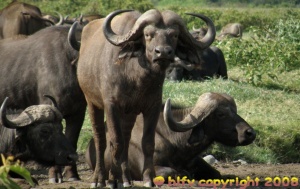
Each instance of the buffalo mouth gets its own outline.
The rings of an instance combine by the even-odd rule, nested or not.
[[[170,63],[174,61],[174,59],[168,58],[157,58],[153,59],[153,62],[156,63]]]
[[[70,165],[74,163],[78,160],[78,155],[76,154],[70,154],[66,155],[58,155],[55,159],[55,164],[58,165]]]
[[[251,140],[244,140],[238,143],[238,146],[245,146],[251,144],[254,140],[255,139]]]

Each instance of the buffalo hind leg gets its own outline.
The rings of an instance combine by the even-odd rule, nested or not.
[[[105,172],[104,156],[106,147],[106,138],[104,120],[104,111],[99,109],[92,104],[88,102],[88,111],[93,130],[93,137],[95,145],[95,149],[96,159],[95,167],[92,179],[91,188],[99,187],[101,188],[105,186],[106,175]]]
[[[109,172],[108,187],[112,189],[117,187],[118,188],[123,188],[122,170],[121,167],[122,158],[124,147],[124,141],[122,132],[121,123],[123,121],[120,117],[120,115],[118,109],[113,103],[110,103],[105,105],[105,113],[106,117],[107,129],[108,134],[110,137],[109,146],[110,144],[111,162],[111,166]]]
[[[136,115],[131,116],[127,115],[126,116],[126,122],[125,120],[121,123],[122,125],[122,131],[124,139],[124,149],[122,155],[122,161],[121,165],[122,171],[123,185],[124,187],[128,187],[132,186],[132,178],[130,172],[130,168],[128,164],[128,154],[129,146],[131,135],[132,130],[136,119]]]

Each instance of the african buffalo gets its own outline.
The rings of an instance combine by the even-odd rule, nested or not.
[[[43,18],[40,10],[38,7],[28,4],[15,1],[14,1],[0,11],[0,39],[8,38],[18,34],[29,35],[34,33],[39,30],[48,26],[53,25],[53,24],[50,20]]]
[[[206,34],[207,32],[207,28],[204,27],[197,29],[193,27],[193,30],[190,31],[191,35],[197,40],[199,40],[203,38]]]
[[[230,23],[226,25],[222,28],[220,33],[217,38],[220,40],[228,36],[229,37],[240,37],[240,38],[242,37],[243,29],[242,25],[239,23]]]
[[[200,41],[196,41],[188,31],[181,17],[175,13],[168,10],[162,12],[152,9],[142,14],[136,11],[118,10],[111,13],[104,19],[100,19],[89,23],[83,28],[77,73],[79,83],[85,95],[87,101],[89,114],[93,128],[96,151],[96,164],[94,174],[92,178],[92,185],[105,185],[105,176],[104,153],[108,142],[112,155],[108,183],[110,187],[117,185],[122,188],[122,182],[126,186],[131,182],[130,170],[128,166],[128,149],[131,132],[138,114],[142,113],[145,121],[143,127],[142,147],[144,156],[143,177],[146,186],[150,187],[155,173],[153,164],[154,142],[155,127],[157,123],[162,102],[162,91],[166,69],[176,56],[194,63],[200,62],[201,57],[196,49],[204,49],[212,43],[215,37],[215,27],[211,20],[203,15],[191,14],[204,20],[208,25],[207,35]],[[106,119],[108,132],[110,140],[106,140],[104,121],[104,113]]]
[[[56,106],[43,104],[44,105],[33,105],[28,107],[24,110],[19,112],[11,111],[6,112],[6,109],[8,98],[6,98],[3,103],[0,110],[0,153],[13,156],[21,161],[34,160],[44,165],[70,165],[78,160],[76,149],[71,144],[63,133],[62,119],[63,119],[62,115]]]
[[[43,14],[42,18],[43,17],[45,19],[49,20],[57,26],[62,25],[63,25],[64,21],[64,19],[62,15],[60,13],[56,12],[56,13],[58,16],[59,17],[49,14]]]
[[[52,96],[57,100],[58,108],[62,114],[66,123],[65,134],[75,149],[77,148],[77,143],[79,135],[84,119],[86,108],[86,102],[81,89],[80,89],[76,74],[76,63],[79,53],[70,46],[67,41],[68,33],[70,27],[64,26],[53,26],[41,30],[29,36],[25,36],[14,39],[8,38],[0,41],[0,55],[1,59],[0,64],[0,74],[2,78],[0,81],[0,102],[7,96],[11,99],[8,103],[9,107],[15,109],[24,109],[31,105],[50,103],[43,96],[43,94],[48,94]],[[65,177],[71,180],[79,180],[75,162],[72,166],[65,166]],[[62,177],[60,168],[56,167],[49,170],[49,174],[50,182],[60,181]]]
[[[214,93],[205,93],[200,96],[195,106],[188,108],[173,107],[170,110],[170,101],[166,101],[165,110],[160,112],[159,120],[155,132],[155,140],[154,163],[157,175],[166,177],[171,176],[173,177],[181,175],[196,179],[206,179],[221,178],[220,173],[204,161],[201,157],[201,153],[213,143],[216,142],[229,146],[243,146],[252,143],[256,135],[252,127],[242,118],[237,113],[237,108],[234,99],[230,96],[226,94]],[[132,180],[141,180],[143,169],[143,154],[142,147],[140,142],[142,138],[143,116],[139,115],[136,120],[135,125],[132,131],[129,147],[129,165],[131,169]],[[95,167],[95,148],[94,143],[91,139],[85,155],[86,161],[93,171]],[[109,149],[105,152],[105,162],[107,167],[111,166]],[[163,118],[167,119],[166,124]]]
[[[166,75],[166,79],[173,81],[190,80],[196,80],[201,81],[205,79],[215,77],[219,77],[225,79],[229,78],[228,77],[227,72],[227,68],[225,60],[223,53],[220,48],[213,46],[211,46],[202,51],[202,59],[203,61],[198,66],[194,66],[191,64],[178,58],[176,58],[174,62],[170,64],[169,68],[167,70]]]

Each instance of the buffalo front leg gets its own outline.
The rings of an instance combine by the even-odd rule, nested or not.
[[[159,116],[160,110],[160,105],[158,108],[154,109],[146,115],[144,113],[144,124],[142,142],[142,148],[144,156],[143,175],[144,186],[147,187],[152,187],[153,185],[153,179],[155,176],[155,172],[154,168],[153,159],[155,144],[155,131]]]
[[[75,149],[77,149],[77,144],[79,136],[84,120],[86,109],[87,108],[82,108],[84,109],[78,110],[77,114],[73,114],[75,115],[65,117],[66,125],[65,135]],[[69,166],[65,166],[64,172],[63,174],[67,181],[73,181],[80,180],[80,178],[77,169],[76,162],[73,163],[73,164]]]
[[[50,167],[50,168],[48,172],[49,183],[62,183],[63,179],[62,174],[62,170],[61,166],[54,166]]]
[[[195,158],[190,161],[187,165],[187,169],[189,173],[192,173],[190,174],[195,176],[193,177],[197,180],[204,179],[221,179],[221,175],[220,172],[213,167],[205,161],[202,157],[198,156],[195,157]]]

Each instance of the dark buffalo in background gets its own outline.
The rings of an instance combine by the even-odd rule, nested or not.
[[[16,159],[23,161],[33,160],[45,165],[69,165],[76,162],[78,158],[76,151],[64,134],[63,135],[62,115],[55,106],[43,104],[41,105],[33,105],[28,107],[22,111],[14,111],[10,110],[6,111],[8,101],[13,100],[6,98],[3,103],[0,110],[0,153],[7,155],[5,156],[12,155]]]
[[[42,17],[42,14],[39,8],[30,4],[14,1],[0,11],[0,39],[8,38],[19,34],[25,35],[29,35],[34,33],[39,30],[54,24],[51,21]]]
[[[170,103],[168,100],[165,106],[165,110],[160,112],[159,120],[155,132],[155,140],[154,163],[157,176],[163,176],[167,179],[168,176],[174,177],[179,176],[187,176],[194,179],[212,179],[221,178],[220,173],[202,159],[201,154],[204,150],[208,148],[212,143],[217,142],[225,145],[234,147],[247,145],[252,143],[256,135],[252,127],[242,118],[237,113],[237,109],[236,104],[233,98],[227,94],[213,93],[206,93],[200,96],[194,107],[182,108],[179,106],[170,108]],[[141,143],[141,134],[143,131],[143,116],[139,115],[136,121],[133,129],[129,146],[129,165],[131,169],[132,180],[142,180],[143,160],[143,153]],[[93,171],[95,167],[95,146],[92,138],[85,153],[86,161]],[[105,155],[105,162],[107,167],[111,166],[109,149],[107,149]],[[163,117],[171,119],[165,122]]]
[[[28,106],[49,103],[43,96],[43,94],[48,94],[54,97],[57,101],[57,106],[66,122],[65,135],[76,150],[79,135],[84,119],[86,107],[86,102],[83,93],[79,86],[76,74],[77,67],[76,62],[78,58],[78,52],[71,47],[68,42],[68,35],[69,27],[63,26],[53,26],[41,30],[27,37],[25,36],[14,39],[4,39],[0,41],[0,74],[2,78],[0,81],[0,101],[3,101],[6,96],[12,99],[8,102],[8,106],[13,109],[26,109]],[[65,177],[70,180],[79,180],[75,162],[72,166],[65,166]],[[59,167],[54,167],[49,170],[49,176],[50,182],[61,181],[62,179],[61,171]]]
[[[202,58],[202,62],[199,65],[195,66],[185,61],[181,60],[178,58],[172,63],[170,65],[166,72],[166,79],[173,81],[189,80],[193,80],[202,81],[202,80],[215,77],[220,78],[227,79],[228,77],[227,70],[227,66],[225,60],[224,55],[220,48],[219,48],[215,46],[210,46],[210,47],[203,50],[201,54]]]
[[[138,134],[143,136],[141,141],[144,156],[143,169],[143,178],[146,187],[151,187],[155,172],[153,164],[154,142],[155,129],[159,116],[162,100],[162,90],[165,77],[165,72],[170,63],[174,61],[175,56],[193,63],[199,63],[201,58],[197,49],[205,49],[212,43],[215,37],[215,28],[211,20],[200,14],[190,14],[204,20],[208,25],[207,35],[199,41],[195,40],[188,31],[181,17],[172,11],[161,12],[153,9],[142,14],[137,11],[118,15],[126,11],[114,11],[104,19],[100,19],[89,23],[83,28],[77,74],[79,82],[87,101],[89,114],[93,128],[96,151],[96,164],[92,182],[93,187],[98,184],[104,187],[106,178],[104,156],[106,145],[109,145],[112,156],[108,183],[109,187],[127,185],[131,182],[130,169],[128,165],[128,157],[132,156],[128,152],[130,137],[137,115],[141,113],[144,119],[143,132]],[[111,140],[106,140],[104,120],[104,114],[106,119],[108,132]]]

